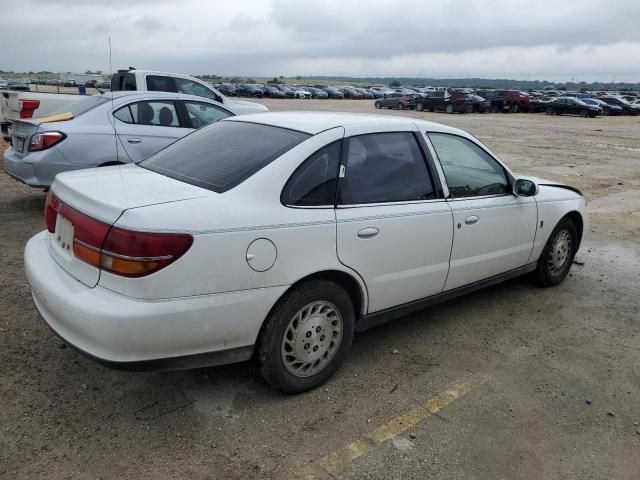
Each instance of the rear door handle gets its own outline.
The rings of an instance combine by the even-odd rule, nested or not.
[[[133,144],[138,144],[142,142],[141,138],[129,138],[127,139],[128,143]]]
[[[358,237],[363,239],[372,238],[379,234],[379,229],[374,227],[369,227],[363,229],[358,232]]]
[[[479,217],[475,215],[474,215],[467,217],[465,220],[465,224],[470,225],[476,224],[479,221]]]

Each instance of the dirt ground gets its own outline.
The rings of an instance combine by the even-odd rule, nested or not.
[[[105,369],[66,347],[40,320],[32,303],[22,264],[23,247],[28,238],[43,228],[44,195],[0,174],[0,478],[95,479],[145,478],[238,479],[256,478],[457,479],[639,479],[640,473],[640,209],[640,117],[586,119],[528,114],[456,115],[382,111],[386,114],[426,118],[465,129],[477,136],[516,171],[566,182],[581,189],[587,197],[590,225],[570,277],[558,288],[540,289],[526,278],[511,281],[418,313],[357,336],[347,362],[325,387],[299,396],[284,396],[265,386],[250,363],[207,369],[162,373],[129,373]],[[264,100],[272,110],[292,109],[374,111],[371,101]]]

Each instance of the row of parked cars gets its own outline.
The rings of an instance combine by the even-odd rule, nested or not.
[[[384,98],[376,99],[374,104],[376,108],[414,109],[418,111],[443,111],[448,113],[523,112],[543,112],[549,114],[577,114],[586,117],[592,117],[600,115],[640,115],[640,100],[636,95],[628,94],[623,95],[600,92],[593,94],[570,92],[524,92],[513,90],[450,90],[425,93],[416,93],[407,89],[397,89],[397,91],[388,95]]]
[[[239,96],[261,98],[265,97],[278,98],[323,99],[354,99],[354,100],[383,98],[396,92],[396,90],[382,87],[329,86],[325,85],[303,86],[280,84],[224,84],[216,84],[215,87],[227,96]]]

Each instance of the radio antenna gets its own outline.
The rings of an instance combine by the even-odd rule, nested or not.
[[[111,114],[114,130],[114,136],[116,155],[116,160],[119,164],[118,142],[117,129],[117,124],[116,120],[113,116],[114,101],[112,88],[113,86],[113,76],[112,57],[112,53],[111,38],[109,35],[108,39],[109,49],[109,67],[111,78],[110,77],[111,86],[110,90],[112,110],[112,114]]]

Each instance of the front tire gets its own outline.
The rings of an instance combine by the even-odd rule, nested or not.
[[[398,103],[397,105],[397,109],[400,110],[404,110],[404,108],[405,108],[403,103]]]
[[[381,102],[377,101],[376,100],[375,105],[374,103],[376,109],[381,109]]]
[[[536,273],[537,279],[539,284],[544,287],[549,287],[558,285],[565,279],[571,267],[576,253],[579,240],[575,223],[569,218],[564,217],[556,226],[549,238],[539,258]]]
[[[453,105],[450,104],[446,106],[446,113],[452,114],[453,112],[454,114],[454,109]]]
[[[418,111],[422,112],[424,110],[424,106],[423,103],[420,102],[416,104],[416,111]]]
[[[259,341],[258,360],[262,376],[273,387],[287,393],[300,393],[317,387],[329,379],[341,365],[351,345],[355,328],[355,311],[351,299],[344,289],[334,282],[322,280],[315,280],[300,285],[287,293],[276,305],[267,319]]]

